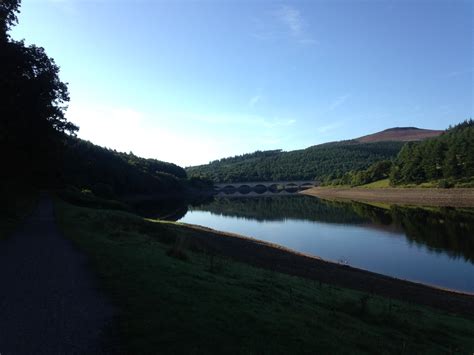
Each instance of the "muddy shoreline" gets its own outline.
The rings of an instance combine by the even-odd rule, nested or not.
[[[450,189],[430,188],[343,188],[321,187],[317,187],[300,192],[303,194],[317,197],[325,199],[351,201],[353,200],[363,202],[392,204],[421,206],[474,208],[474,188],[456,188]]]

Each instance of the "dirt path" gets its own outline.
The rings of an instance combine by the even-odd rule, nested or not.
[[[421,206],[439,206],[462,207],[474,207],[474,188],[458,188],[448,189],[426,188],[379,188],[375,189],[363,188],[328,188],[320,187],[306,190],[301,193],[327,199],[352,200],[367,202],[375,202],[391,204],[416,205]]]
[[[76,250],[69,241],[63,238],[55,225],[52,201],[46,196],[42,196],[35,212],[14,235],[0,243],[0,354],[99,354],[106,353],[103,338],[104,332],[113,317],[113,308],[97,290],[95,280],[87,267],[85,257]]]

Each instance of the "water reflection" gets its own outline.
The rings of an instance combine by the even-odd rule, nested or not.
[[[139,214],[144,217],[152,219],[158,219],[172,221],[176,221],[184,217],[188,211],[188,201],[181,199],[152,199],[148,200],[141,200],[131,204],[134,210]]]
[[[175,220],[241,234],[282,245],[300,251],[365,269],[397,277],[465,291],[474,292],[474,211],[467,209],[439,208],[435,209],[411,208],[395,206],[383,208],[355,202],[332,202],[295,194],[282,195],[285,191],[275,194],[267,194],[251,197],[252,191],[247,196],[240,194],[212,198],[207,201],[183,201],[149,202],[141,206],[142,213],[148,217]]]
[[[212,214],[261,221],[282,221],[290,219],[297,220],[341,224],[354,224],[363,225],[368,228],[377,229],[387,232],[404,234],[410,242],[425,246],[436,252],[445,252],[454,257],[461,256],[474,263],[474,210],[446,208],[429,209],[409,207],[391,206],[386,209],[356,202],[346,202],[326,201],[311,197],[296,195],[283,198],[276,196],[266,196],[262,198],[237,199],[223,198],[215,198],[212,202],[191,207],[190,211],[208,211]]]

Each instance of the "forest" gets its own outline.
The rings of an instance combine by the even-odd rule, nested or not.
[[[214,161],[209,164],[187,168],[188,176],[202,177],[217,182],[277,181],[292,180],[316,180],[320,181],[329,180],[341,177],[346,173],[352,170],[359,170],[364,169],[376,162],[395,158],[402,147],[403,142],[388,142],[360,143],[354,140],[334,142],[313,146],[305,149],[286,152],[278,150],[262,151]]]
[[[414,183],[418,184],[423,182],[444,179],[446,179],[440,183],[448,186],[454,181],[466,179],[468,180],[474,176],[474,121],[469,119],[453,127],[448,128],[441,136],[416,143],[407,143],[402,149],[395,160],[390,172],[390,178],[391,184],[396,185],[410,183]]]
[[[376,162],[366,169],[352,170],[340,177],[326,180],[325,185],[343,185],[358,186],[385,179],[389,179],[390,185],[395,186],[436,182],[438,187],[448,188],[455,185],[468,187],[472,185],[474,174],[474,121],[469,119],[453,127],[448,128],[444,133],[437,137],[427,139],[420,142],[409,142],[404,145],[395,159]]]
[[[107,198],[124,195],[137,194],[179,193],[185,188],[187,176],[184,169],[174,164],[151,159],[140,158],[132,153],[122,153],[95,145],[89,142],[73,137],[66,137],[64,145],[64,149],[62,153],[62,185],[69,185],[90,190],[96,195]]]

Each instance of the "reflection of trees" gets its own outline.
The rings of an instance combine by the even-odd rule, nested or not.
[[[351,204],[353,208],[361,217],[368,218],[376,224],[393,225],[401,227],[404,231],[408,240],[417,244],[426,246],[432,251],[446,253],[452,257],[462,257],[466,260],[474,262],[474,210],[462,210],[451,208],[426,209],[420,208],[393,206],[388,210],[383,209],[360,203],[353,202]]]
[[[262,221],[282,221],[286,219],[306,220],[318,222],[335,223],[363,223],[368,221],[359,215],[352,209],[350,205],[343,203],[326,202],[312,197],[302,196],[263,196],[261,197],[235,199],[223,197],[214,199],[210,204],[202,204],[192,208],[194,210],[208,211],[215,214],[227,216],[232,216]]]
[[[405,231],[408,239],[416,243],[428,246],[431,250],[447,252],[450,256],[455,257],[463,256],[465,260],[474,262],[474,211],[462,211],[451,208],[444,208],[437,210],[428,210],[420,208],[410,208],[392,207],[391,212],[395,222],[401,224]]]
[[[411,242],[428,247],[431,251],[447,253],[450,257],[462,257],[466,260],[474,262],[474,211],[445,208],[433,210],[393,206],[388,210],[357,202],[337,202],[323,201],[312,197],[300,196],[263,196],[262,197],[235,199],[222,197],[218,198],[207,204],[200,204],[195,207],[191,207],[191,210],[208,211],[218,215],[231,216],[262,221],[282,221],[286,219],[303,220],[316,222],[349,224],[359,224],[371,222],[378,227],[394,230],[404,231],[407,239]]]
[[[187,204],[184,200],[180,199],[163,199],[161,200],[147,200],[138,202],[133,205],[135,211],[141,215],[148,218],[168,220],[171,221],[176,221],[184,217],[188,211]]]
[[[141,200],[134,202],[130,202],[134,211],[144,217],[154,219],[159,219],[171,221],[176,221],[182,219],[188,211],[188,205],[202,205],[213,200],[213,198],[208,196],[197,196],[195,197],[190,197],[186,199],[181,198],[167,198],[157,199]]]

